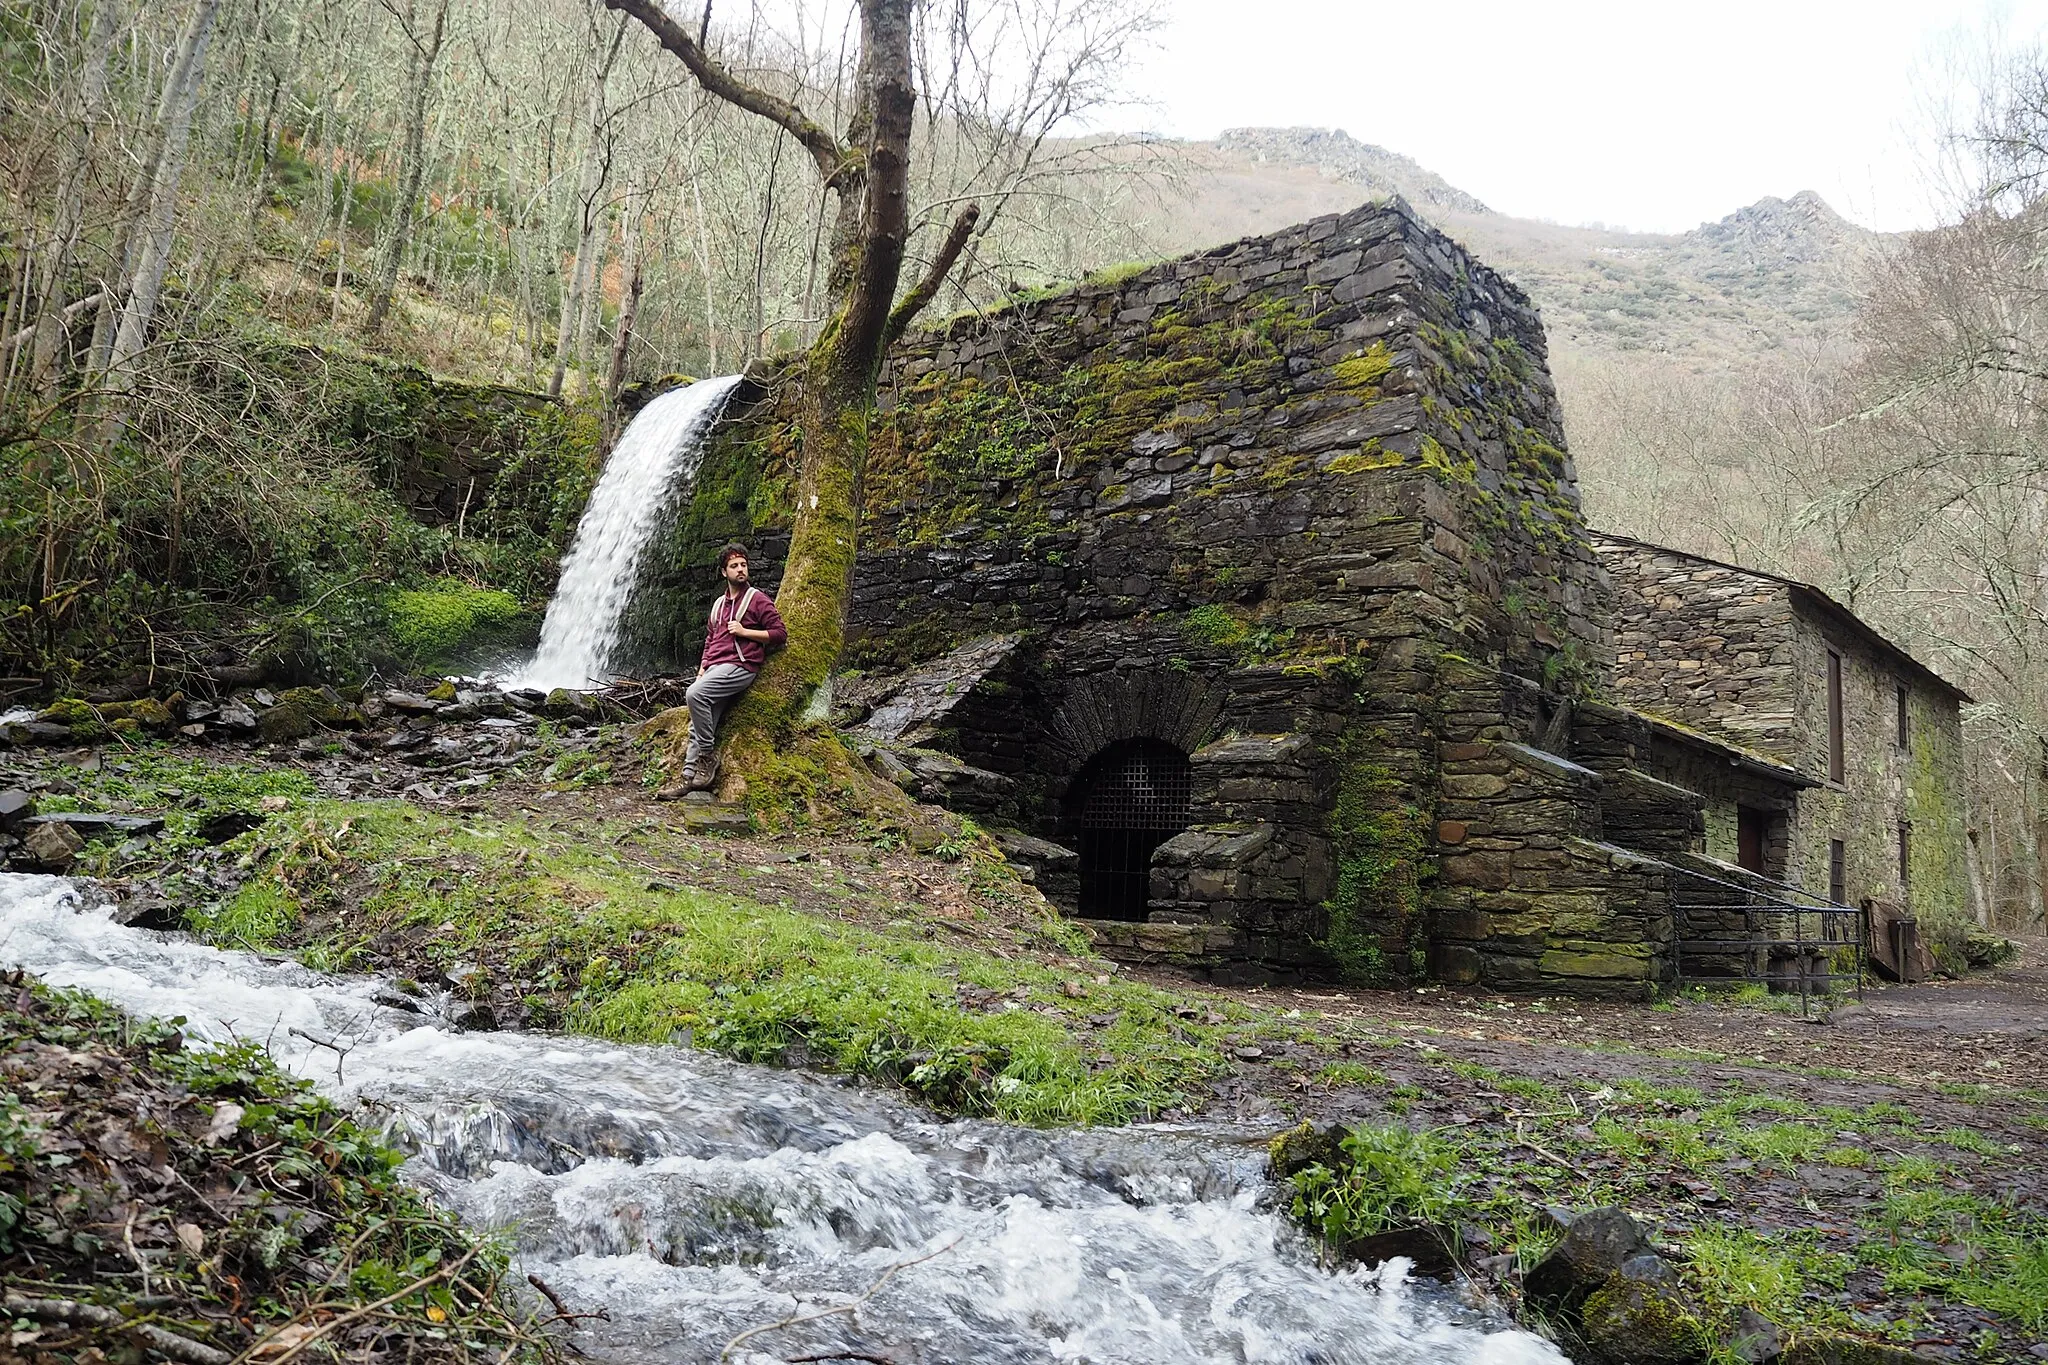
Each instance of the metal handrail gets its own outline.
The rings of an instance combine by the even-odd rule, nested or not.
[[[1740,897],[1737,901],[1694,900],[1681,894],[1682,880],[1671,884],[1674,973],[1680,981],[1686,980],[1685,955],[1740,956],[1745,981],[1763,980],[1766,974],[1759,969],[1770,950],[1790,949],[1800,964],[1797,972],[1802,1014],[1808,1013],[1815,983],[1850,982],[1860,999],[1867,966],[1867,928],[1862,911],[1800,888],[1752,873],[1757,881],[1789,893],[1785,896],[1668,861],[1665,865],[1680,879],[1723,889]],[[1695,937],[1691,920],[1691,911],[1743,914],[1743,934],[1739,939]],[[1810,972],[1808,959],[1844,948],[1854,948],[1855,972]],[[1759,915],[1792,916],[1792,937],[1784,937],[1780,925],[1768,930],[1757,922]],[[1817,935],[1808,936],[1805,916],[1818,916]],[[1730,979],[1724,974],[1694,973],[1693,979]],[[1837,934],[1836,925],[1846,917],[1846,933]]]

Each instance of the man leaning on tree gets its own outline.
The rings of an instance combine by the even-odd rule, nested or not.
[[[715,752],[718,722],[728,707],[752,685],[769,651],[786,643],[787,630],[771,597],[750,585],[747,553],[743,545],[728,544],[719,554],[719,569],[725,585],[711,607],[698,675],[687,690],[686,699],[690,717],[690,734],[680,786],[686,792],[712,787],[719,767]]]

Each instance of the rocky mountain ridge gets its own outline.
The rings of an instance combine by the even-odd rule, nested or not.
[[[1542,309],[1555,352],[1577,359],[1636,355],[1680,358],[1690,366],[1717,370],[1780,344],[1841,336],[1854,308],[1858,273],[1888,239],[1846,220],[1811,189],[1783,198],[1768,196],[1683,234],[1660,234],[1551,223],[1502,213],[1407,157],[1332,129],[1238,127],[1212,141],[1177,144],[1182,167],[1151,216],[1148,233],[1164,254],[1202,248],[1352,207],[1364,199],[1396,194],[1526,289]]]
[[[1493,212],[1482,202],[1406,156],[1352,138],[1343,129],[1291,128],[1237,128],[1224,130],[1214,144],[1226,154],[1250,159],[1255,163],[1310,167],[1334,179],[1369,187],[1382,194],[1398,194],[1422,211],[1438,210],[1460,214],[1485,214]]]

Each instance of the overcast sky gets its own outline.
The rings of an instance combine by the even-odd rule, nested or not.
[[[1332,0],[1167,0],[1174,16],[1134,82],[1153,107],[1138,120],[1172,136],[1203,138],[1244,125],[1334,127],[1412,157],[1500,211],[1570,223],[1600,222],[1650,231],[1682,231],[1763,197],[1814,189],[1845,215],[1882,230],[1924,225],[1939,211],[1926,183],[1930,99],[1942,85],[1948,49],[1977,47],[1994,26],[2009,41],[2033,42],[2048,28],[2048,0],[1445,0],[1425,5]]]

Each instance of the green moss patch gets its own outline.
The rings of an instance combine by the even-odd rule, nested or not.
[[[1337,886],[1327,905],[1330,923],[1324,946],[1347,980],[1366,985],[1386,984],[1419,974],[1411,955],[1420,947],[1421,882],[1429,869],[1427,856],[1429,816],[1405,797],[1406,783],[1375,757],[1380,748],[1370,733],[1361,729],[1347,733],[1336,748],[1338,787],[1328,826],[1337,869]]]
[[[520,603],[508,592],[444,579],[427,589],[392,592],[386,603],[391,635],[407,662],[422,667],[451,662],[463,654],[506,641],[524,621]]]

